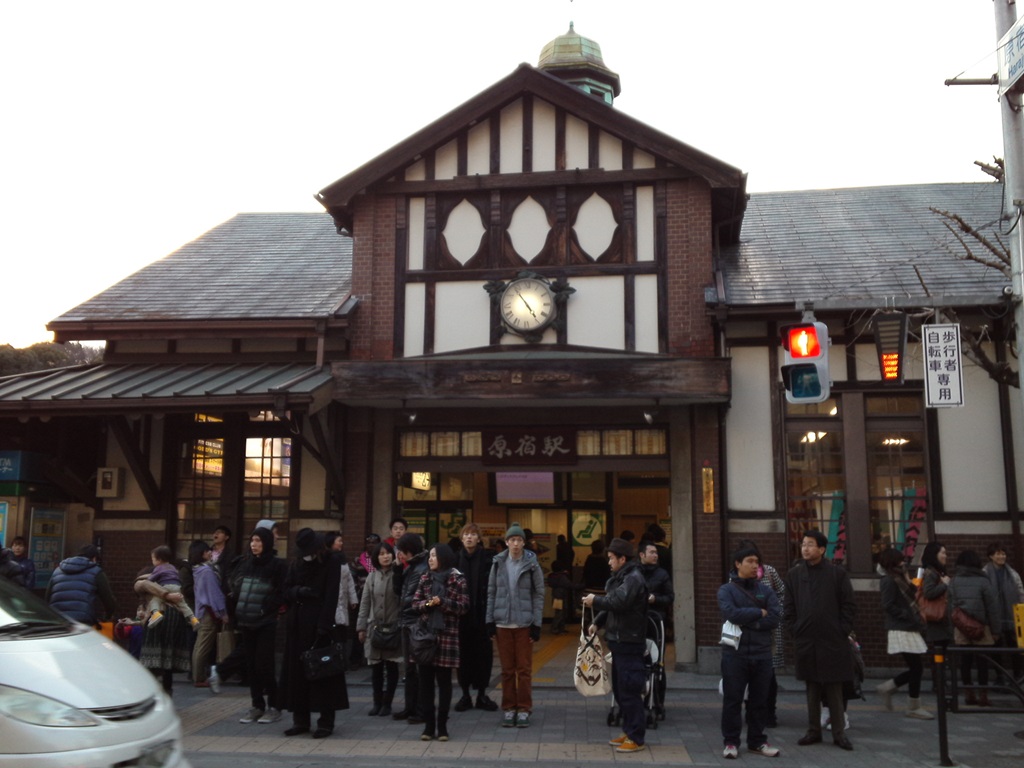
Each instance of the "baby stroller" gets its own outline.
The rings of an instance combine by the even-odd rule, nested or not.
[[[646,713],[647,725],[653,729],[657,729],[659,721],[666,719],[664,705],[666,686],[666,677],[664,664],[665,652],[665,629],[663,617],[657,612],[649,611],[647,615],[647,634],[644,658],[645,682],[643,692],[644,705]],[[613,694],[611,706],[606,720],[609,726],[620,725],[622,721],[622,714]]]

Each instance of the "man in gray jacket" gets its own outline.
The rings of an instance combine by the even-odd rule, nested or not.
[[[529,727],[532,709],[532,644],[540,639],[544,597],[544,576],[536,555],[525,548],[526,541],[524,531],[518,523],[512,523],[505,536],[508,548],[493,558],[487,589],[486,625],[490,637],[495,638],[502,670],[502,726],[507,727]]]

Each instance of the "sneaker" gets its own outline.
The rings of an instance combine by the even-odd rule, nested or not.
[[[210,674],[207,681],[211,692],[215,694],[219,694],[221,689],[221,680],[215,664],[211,668]]]
[[[628,739],[627,735],[623,733],[619,737],[609,740],[608,744],[611,746],[616,747],[622,744]]]
[[[780,750],[767,743],[765,743],[757,747],[748,747],[749,752],[760,754],[767,757],[776,757],[780,754]]]
[[[257,720],[258,723],[263,724],[269,724],[277,722],[281,719],[281,712],[275,708],[271,707]]]
[[[738,759],[738,750],[736,745],[729,744],[724,747],[723,752],[723,757],[729,759]]]
[[[634,753],[642,751],[645,749],[645,745],[636,743],[631,739],[627,738],[624,742],[615,748],[615,751],[621,753]]]
[[[239,719],[239,723],[247,724],[259,721],[264,715],[264,710],[254,707],[249,709],[243,717]]]
[[[164,617],[164,613],[158,610],[152,613],[150,618],[148,622],[148,627],[153,627],[160,623]]]
[[[520,728],[524,728],[529,727],[530,723],[530,713],[523,711],[519,711],[516,718],[516,727]]]
[[[515,727],[516,723],[516,714],[517,714],[515,710],[507,710],[503,712],[502,725],[504,727]]]

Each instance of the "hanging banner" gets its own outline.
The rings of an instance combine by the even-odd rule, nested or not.
[[[921,326],[924,359],[924,372],[926,408],[964,407],[962,367],[962,359],[959,324],[936,324]]]

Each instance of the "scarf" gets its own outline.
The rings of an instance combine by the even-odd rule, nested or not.
[[[451,572],[451,568],[443,570],[430,571],[430,578],[429,593],[430,597],[439,597],[443,601],[445,597],[447,588],[447,581]],[[431,629],[439,631],[444,628],[444,617],[442,604],[435,607],[429,610],[427,616],[427,621],[428,625]]]
[[[922,623],[919,606],[916,599],[916,587],[907,577],[905,566],[901,565],[888,570],[888,574],[897,586],[901,595],[910,607],[912,615],[914,616],[918,623]]]

